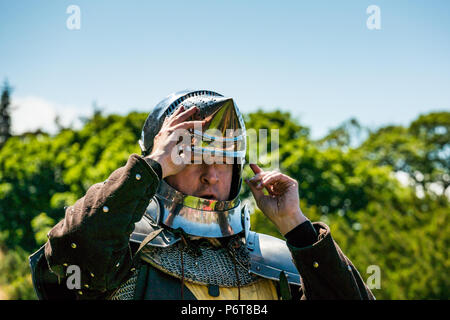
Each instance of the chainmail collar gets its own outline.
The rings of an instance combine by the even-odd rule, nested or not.
[[[247,248],[240,236],[234,236],[226,239],[222,238],[218,239],[211,238],[191,237],[182,237],[182,241],[165,248],[149,246],[144,247],[141,252],[141,259],[158,269],[172,276],[189,282],[206,285],[215,285],[223,287],[234,287],[248,285],[258,280],[258,277],[249,273],[250,265],[250,256]]]

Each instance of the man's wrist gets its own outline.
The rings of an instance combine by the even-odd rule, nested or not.
[[[161,162],[156,159],[158,158],[150,156],[145,156],[144,159],[147,163],[153,170],[157,175],[159,179],[160,180],[164,178],[165,177],[164,174],[165,171]]]
[[[284,236],[289,232],[301,224],[308,220],[303,214],[300,209],[299,210],[296,214],[295,214],[288,218],[286,217],[283,218],[278,225],[278,228],[281,234]]]

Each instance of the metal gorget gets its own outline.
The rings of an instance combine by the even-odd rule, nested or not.
[[[157,220],[160,223],[173,229],[182,228],[186,234],[197,236],[211,238],[220,238],[238,234],[244,230],[244,222],[241,211],[241,203],[238,197],[229,201],[223,201],[207,199],[184,194],[173,188],[163,180],[161,180],[157,191],[156,196],[160,204],[159,216]]]

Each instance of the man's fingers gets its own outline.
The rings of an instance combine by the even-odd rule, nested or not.
[[[251,181],[248,179],[247,179],[244,181],[248,184],[251,191],[256,201],[258,201],[264,194],[262,190],[262,188],[257,188],[257,186],[259,182],[255,181]]]
[[[176,125],[171,129],[176,130],[186,130],[192,128],[197,128],[197,127],[201,130],[205,123],[204,119],[203,121],[188,121],[180,123]]]
[[[249,179],[249,181],[259,180],[260,179],[265,175],[272,173],[269,171],[266,172],[261,169],[257,164],[250,164],[250,167],[255,174],[256,175]]]
[[[275,175],[280,173],[277,171],[260,171],[260,172],[256,174],[251,178],[249,179],[250,181],[266,179],[270,176]]]
[[[268,185],[276,183],[287,183],[291,181],[291,179],[287,176],[279,172],[273,172],[267,175],[262,178],[262,182],[264,185]]]
[[[255,174],[257,174],[263,172],[263,170],[256,164],[250,164],[250,167]]]
[[[263,176],[262,179],[263,184],[267,184],[267,182],[272,180],[276,177],[280,178],[280,173],[278,172],[269,172],[268,174]]]
[[[186,111],[185,110],[185,109],[184,105],[182,105],[174,111],[170,117],[173,118],[174,118],[182,112]]]
[[[189,109],[179,113],[178,115],[177,113],[171,121],[171,125],[176,125],[183,122],[196,113],[199,109],[198,107],[194,106],[190,108]]]
[[[271,178],[268,182],[264,184],[264,186],[271,194],[280,195],[284,193],[288,190],[291,185],[285,181],[281,181],[276,179],[277,178]]]
[[[163,124],[166,124],[172,122],[175,117],[185,110],[183,105],[182,105],[174,111],[171,115],[165,118]]]
[[[263,189],[265,185],[264,181],[270,176],[275,175],[273,174],[278,174],[278,172],[268,171],[262,171],[261,169],[261,171],[251,178],[250,177],[249,181],[254,183],[254,184],[257,189]]]

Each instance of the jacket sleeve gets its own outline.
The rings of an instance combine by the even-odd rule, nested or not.
[[[302,278],[302,294],[301,299],[354,299],[373,300],[375,298],[364,282],[359,273],[352,263],[343,253],[339,247],[334,241],[330,233],[329,227],[325,224],[320,222],[314,222],[313,226],[318,235],[318,240],[310,246],[300,248],[292,246],[288,241],[287,245],[292,254],[294,262]]]
[[[50,270],[62,278],[66,277],[67,268],[71,265],[79,266],[81,273],[81,289],[77,293],[84,296],[109,292],[117,288],[130,272],[132,261],[132,254],[129,244],[129,237],[134,228],[134,223],[141,219],[149,202],[150,198],[154,195],[158,185],[160,177],[145,159],[136,154],[131,154],[125,166],[114,171],[106,181],[94,185],[90,187],[84,197],[76,201],[73,206],[66,208],[64,219],[54,226],[48,234],[48,240],[45,246],[45,254]]]

